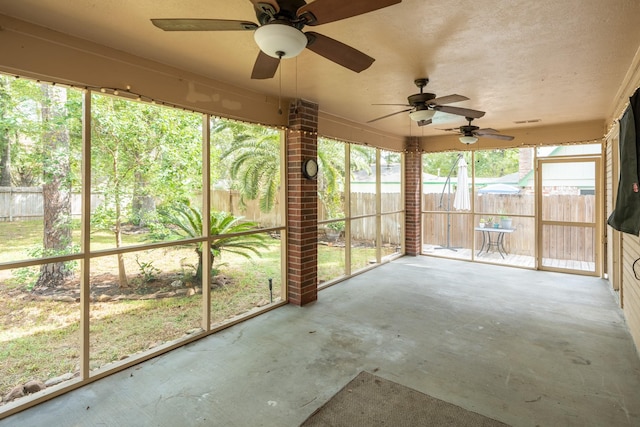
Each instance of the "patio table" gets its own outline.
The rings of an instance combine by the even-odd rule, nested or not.
[[[507,253],[504,247],[504,235],[515,231],[515,229],[498,228],[478,227],[473,228],[477,231],[482,232],[482,242],[481,247],[477,254],[479,256],[483,251],[487,254],[492,247],[496,248],[498,252],[504,260],[504,255]]]

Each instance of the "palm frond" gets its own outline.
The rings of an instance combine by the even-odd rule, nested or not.
[[[173,233],[181,236],[182,237],[197,237],[202,235],[202,217],[200,211],[183,203],[179,203],[168,210],[165,221],[181,230],[182,232],[172,228]]]

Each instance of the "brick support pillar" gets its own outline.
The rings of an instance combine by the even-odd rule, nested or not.
[[[419,137],[408,137],[405,142],[405,213],[405,247],[406,255],[416,256],[421,253],[421,181],[422,177],[420,141]]]
[[[289,302],[301,306],[317,300],[317,181],[306,179],[302,173],[302,162],[309,158],[317,158],[317,131],[318,105],[307,101],[298,100],[290,105],[289,112],[289,129],[287,133],[287,226],[288,230],[287,239],[287,262],[288,280],[287,285]]]

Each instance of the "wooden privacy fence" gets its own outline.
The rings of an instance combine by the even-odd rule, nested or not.
[[[41,187],[0,187],[0,221],[8,221],[30,219],[39,219],[43,217],[43,199]],[[240,207],[240,194],[236,191],[214,190],[211,195],[213,209],[226,211],[238,216],[245,216],[247,220],[257,221],[265,227],[277,226],[281,222],[276,210],[267,214],[260,212],[258,201],[248,201],[246,209]],[[81,194],[75,192],[71,197],[71,211],[73,216],[79,217],[81,213]],[[102,194],[94,193],[91,197],[92,211],[103,202]],[[201,202],[196,195],[193,202],[195,206],[200,206]]]
[[[475,211],[485,213],[473,215],[451,209],[447,219],[447,204],[446,195],[440,208],[440,193],[423,194],[423,210],[431,212],[423,215],[423,240],[426,244],[441,245],[449,243],[453,247],[472,248],[473,240],[470,231],[477,225],[481,217],[498,216],[501,212],[512,216],[514,232],[505,239],[505,245],[510,254],[534,255],[535,228],[533,195],[502,195],[486,194],[476,198]],[[547,258],[592,261],[596,236],[594,228],[571,226],[545,226],[543,230],[543,256]],[[594,222],[596,216],[595,195],[544,195],[542,219],[551,221]],[[0,220],[5,221],[43,217],[42,189],[38,187],[0,187]],[[285,224],[277,208],[268,213],[260,212],[258,200],[247,201],[245,208],[240,205],[240,196],[237,191],[215,190],[211,193],[212,207],[217,210],[223,210],[259,223],[264,227],[277,227]],[[351,216],[373,215],[352,221],[351,228],[352,237],[358,241],[374,242],[376,226],[376,195],[371,193],[351,193]],[[382,193],[381,198],[382,207],[381,230],[383,243],[400,244],[402,213],[388,214],[384,212],[399,212],[404,210],[399,193]],[[72,215],[79,216],[81,212],[81,194],[72,194]],[[92,208],[101,203],[101,195],[95,193],[92,198]],[[481,241],[480,233],[475,231],[477,242]],[[318,218],[324,218],[321,205]]]
[[[42,187],[0,187],[0,221],[10,221],[43,217],[43,208]],[[72,216],[81,216],[81,193],[73,193],[71,196],[71,212]],[[91,202],[92,210],[101,203],[102,197],[98,194],[93,194]]]
[[[478,214],[473,215],[468,212],[461,212],[451,208],[448,216],[446,196],[440,208],[440,193],[423,194],[423,209],[430,212],[423,215],[423,243],[439,246],[447,244],[452,247],[471,248],[473,244],[471,230],[478,225],[481,218],[492,217],[497,220],[502,215],[512,217],[512,227],[515,231],[507,235],[504,240],[507,251],[512,254],[535,256],[535,227],[534,208],[535,196],[528,194],[509,195],[493,194],[485,194],[475,199],[475,210]],[[591,226],[554,225],[542,227],[543,258],[550,258],[594,262],[595,228]],[[594,223],[596,216],[596,203],[594,195],[544,195],[542,206],[542,218],[547,221],[555,221],[581,223]],[[476,244],[480,245],[482,238],[480,231],[473,231],[476,235]]]
[[[262,227],[285,225],[278,213],[278,207],[269,213],[260,212],[258,200],[247,201],[243,208],[240,203],[240,194],[236,191],[214,190],[211,196],[212,206],[217,210],[224,210],[238,216],[243,216],[247,219],[258,222]],[[372,193],[351,193],[351,216],[367,216],[351,222],[351,234],[353,239],[364,242],[375,242],[376,232],[376,195]],[[382,214],[381,219],[381,237],[383,244],[391,244],[396,245],[400,243],[401,229],[403,218],[401,213],[391,213],[405,210],[401,203],[402,198],[399,193],[382,193],[381,198]],[[318,203],[318,218],[328,218],[321,203]]]
[[[363,218],[356,219],[351,222],[351,233],[352,239],[363,242],[375,243],[376,231],[376,213],[377,209],[376,195],[372,193],[351,193],[350,197],[351,201],[351,216],[356,217],[363,216]],[[383,244],[387,244],[396,245],[400,244],[403,219],[403,214],[404,208],[401,204],[402,199],[400,193],[381,193],[381,238]],[[323,206],[319,202],[318,213],[318,218],[326,218]]]
[[[43,200],[41,187],[0,187],[0,221],[7,221],[31,219],[41,219],[43,215]],[[212,190],[211,195],[211,205],[213,210],[229,212],[236,216],[242,216],[247,220],[258,222],[263,227],[276,227],[284,225],[285,221],[279,213],[280,209],[276,200],[276,206],[271,212],[265,213],[260,211],[258,200],[248,200],[243,207],[239,192],[234,190]],[[399,214],[382,216],[382,243],[398,244],[400,233],[399,223],[402,219]],[[352,223],[352,235],[354,239],[371,242],[375,241],[375,228],[376,220],[374,216],[357,220]],[[376,199],[375,194],[367,193],[355,193],[351,195],[354,215],[376,214]],[[400,202],[401,198],[398,193],[382,194],[382,204],[384,212],[391,212],[401,210]],[[81,213],[81,195],[74,193],[71,198],[72,204],[72,215],[80,217]],[[102,196],[98,194],[92,194],[92,209],[102,203]],[[200,195],[195,195],[193,202],[196,206],[201,206]],[[321,204],[318,209],[323,210]],[[320,213],[319,218],[324,218]]]
[[[596,227],[575,226],[545,225],[543,229],[543,244],[542,251],[544,258],[559,259],[568,259],[580,261],[595,262]],[[546,221],[558,221],[596,223],[596,200],[594,195],[550,195],[543,197],[543,207],[542,218]]]
[[[242,216],[245,220],[252,221],[259,223],[262,228],[284,226],[284,220],[280,214],[280,209],[279,200],[277,200],[274,209],[267,213],[261,212],[258,200],[244,200],[244,207],[241,202],[241,197],[239,192],[235,190],[213,190],[211,193],[211,206],[213,210],[220,211],[224,211],[232,214],[235,216]]]

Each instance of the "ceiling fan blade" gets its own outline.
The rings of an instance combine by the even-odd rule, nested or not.
[[[476,135],[480,137],[486,138],[490,138],[503,140],[510,141],[514,139],[514,138],[515,137],[506,135],[489,133],[483,134],[478,134],[476,131]]]
[[[472,118],[480,118],[484,116],[485,112],[465,108],[457,107],[437,105],[433,107],[434,110],[456,115]]]
[[[419,126],[423,126],[428,125],[432,123],[432,120],[430,119],[426,120],[422,120],[417,122],[418,127]]]
[[[407,112],[412,110],[414,108],[411,108],[407,109],[382,116],[369,121],[366,123],[371,123],[379,120],[393,116],[399,114]]]
[[[451,95],[436,98],[428,101],[428,104],[435,104],[439,105],[465,101],[470,99],[466,97],[461,95],[453,94]]]
[[[307,48],[316,53],[344,67],[356,72],[360,72],[370,67],[375,60],[362,52],[343,43],[315,32],[307,32],[305,34],[308,40]]]
[[[390,106],[404,106],[409,107],[412,105],[408,104],[381,104],[375,103],[377,104],[370,104],[373,105]]]
[[[254,66],[251,77],[253,79],[266,79],[273,78],[275,74],[280,63],[280,59],[272,57],[260,51],[256,60]]]
[[[324,24],[367,13],[396,4],[400,3],[402,0],[352,0],[348,1],[342,0],[316,0],[299,8],[297,12],[297,17],[306,19],[305,24],[311,26]]]
[[[481,128],[483,129],[479,129],[475,132],[479,135],[492,134],[500,134],[500,132],[494,129],[490,128]]]
[[[153,25],[165,31],[246,31],[258,29],[258,25],[252,22],[235,20],[207,19],[151,19]]]

